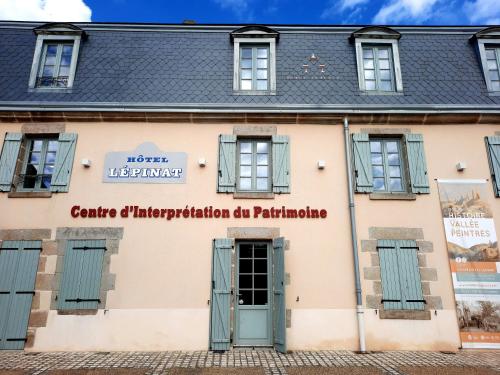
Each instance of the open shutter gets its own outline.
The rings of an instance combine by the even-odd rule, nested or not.
[[[273,304],[274,347],[278,352],[285,353],[287,349],[286,344],[286,314],[285,291],[285,280],[284,257],[284,237],[280,237],[273,240],[273,293],[274,297]]]
[[[68,242],[64,258],[64,266],[59,299],[59,309],[97,309],[99,302],[102,268],[105,246],[105,240],[72,240]]]
[[[486,145],[490,170],[492,179],[494,192],[496,197],[500,197],[500,136],[490,136],[485,138]]]
[[[369,135],[365,133],[356,133],[352,135],[353,161],[355,184],[355,188],[356,192],[369,193],[373,192],[373,184],[372,171],[370,147],[369,139]]]
[[[423,136],[420,134],[406,134],[405,139],[407,154],[410,179],[411,192],[416,193],[430,193],[425,156],[423,144]]]
[[[13,289],[16,270],[16,265],[18,258],[18,250],[21,245],[21,241],[3,241],[1,250],[0,251],[0,349],[6,349],[7,341],[6,342],[5,332],[9,323],[9,316],[10,306],[12,302],[14,290]]]
[[[382,289],[383,294],[382,301],[385,310],[396,309],[402,309],[402,301],[400,280],[399,273],[396,241],[390,240],[378,240],[377,247],[379,254],[381,271]]]
[[[273,193],[290,193],[290,160],[289,137],[285,135],[274,135],[272,138],[272,149],[273,157],[272,161],[273,165]]]
[[[0,191],[5,192],[9,192],[11,189],[14,173],[19,152],[21,144],[22,137],[22,133],[6,133],[5,139],[0,157]]]
[[[235,192],[236,188],[236,135],[219,135],[219,146],[218,169],[218,181],[217,192],[227,192],[225,193]]]
[[[232,239],[215,239],[213,243],[212,276],[211,316],[210,317],[210,350],[221,351],[229,350],[230,346],[230,308],[231,286],[231,259],[233,244]]]
[[[409,310],[424,310],[424,301],[422,292],[420,272],[418,267],[417,248],[416,242],[412,240],[402,240],[397,241],[398,251],[397,251],[401,290],[402,300],[402,308]]]
[[[51,192],[68,192],[76,145],[77,134],[69,133],[61,133],[59,136],[59,142],[54,171],[51,183]]]

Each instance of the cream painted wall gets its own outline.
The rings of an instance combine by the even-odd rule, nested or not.
[[[292,194],[276,195],[274,200],[233,199],[232,194],[216,194],[218,134],[232,134],[233,124],[75,123],[68,123],[65,131],[79,133],[69,193],[54,194],[50,199],[7,198],[7,194],[0,194],[0,229],[51,228],[54,236],[57,227],[89,227],[102,226],[125,227],[118,254],[112,256],[111,272],[116,274],[116,289],[108,294],[106,315],[102,309],[96,316],[65,316],[50,312],[47,328],[37,329],[34,350],[133,350],[206,349],[208,345],[208,301],[210,297],[211,244],[213,238],[225,238],[228,226],[279,227],[283,236],[290,241],[290,249],[286,253],[286,272],[290,273],[292,283],[286,288],[288,309],[292,309],[292,326],[287,331],[290,349],[357,349],[353,264],[351,250],[342,126],[308,125],[278,125],[278,134],[290,135]],[[492,126],[432,126],[411,128],[414,133],[423,133],[432,194],[417,197],[417,201],[370,201],[367,195],[356,195],[358,239],[367,239],[369,226],[403,226],[424,228],[425,239],[434,242],[435,252],[428,255],[429,266],[438,268],[439,282],[432,294],[442,296],[445,309],[430,321],[420,322],[378,319],[373,310],[366,311],[367,341],[370,350],[389,348],[397,341],[400,348],[439,349],[448,350],[459,346],[450,274],[447,259],[435,178],[490,178],[483,138],[499,128]],[[159,208],[183,208],[187,205],[202,208],[209,205],[232,210],[238,206],[251,208],[255,205],[264,207],[323,208],[329,210],[327,219],[173,219],[72,219],[69,210],[75,204],[85,207],[113,207],[118,209],[126,205],[153,206]],[[102,179],[104,156],[107,152],[132,150],[144,141],[153,141],[163,151],[182,151],[188,154],[187,184],[103,184]],[[0,124],[0,133],[20,131],[20,124]],[[499,231],[500,209],[490,189],[492,205]],[[461,175],[453,167],[459,161],[467,161],[468,169]],[[418,340],[409,333],[416,327],[427,336]],[[369,255],[362,253],[361,268],[371,265]],[[92,165],[88,170],[79,164],[82,158],[92,159]],[[315,164],[321,159],[326,161],[326,168],[320,172]],[[209,162],[201,169],[196,162],[202,156]],[[362,128],[352,126],[352,133]],[[44,294],[43,306],[49,304]]]

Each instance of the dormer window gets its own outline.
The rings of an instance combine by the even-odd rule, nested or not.
[[[499,77],[500,69],[500,27],[489,27],[475,34],[471,39],[477,41],[477,46],[481,61],[482,69],[487,88],[490,93],[496,94],[500,93],[500,75]]]
[[[355,42],[359,86],[360,90],[367,93],[385,93],[402,92],[403,88],[399,56],[398,41],[401,35],[397,32],[391,29],[384,27],[366,27],[352,34],[350,40]]]
[[[234,44],[234,71],[233,90],[235,94],[252,95],[274,95],[276,90],[276,67],[276,44],[279,34],[275,31],[266,27],[258,26],[246,26],[231,33],[231,39]]]
[[[86,34],[79,28],[69,24],[48,24],[37,28],[34,31],[37,36],[37,40],[35,50],[29,83],[29,88],[35,90],[71,89],[75,78],[76,66],[81,38]]]

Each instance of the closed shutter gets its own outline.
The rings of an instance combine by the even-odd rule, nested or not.
[[[3,145],[2,151],[0,157],[0,191],[5,192],[9,192],[11,189],[13,179],[22,139],[22,133],[6,133],[5,139]]]
[[[485,138],[489,164],[492,180],[494,192],[496,197],[500,197],[500,136],[490,136]]]
[[[231,261],[233,242],[231,239],[214,239],[213,244],[212,275],[211,315],[210,318],[210,350],[221,351],[229,350],[230,346],[230,308],[231,286]]]
[[[68,192],[74,157],[76,146],[77,134],[69,133],[61,133],[59,136],[59,143],[53,177],[51,183],[51,192]]]
[[[284,255],[284,238],[280,237],[273,240],[273,296],[274,294],[273,306],[274,347],[278,352],[285,353],[287,349],[286,342],[286,312],[285,289],[285,278]]]
[[[218,169],[218,181],[217,192],[235,192],[236,186],[236,135],[219,135],[219,146]]]
[[[379,240],[377,247],[379,252],[383,295],[382,302],[386,310],[396,309],[413,310],[420,310],[424,309],[424,302],[422,293],[420,273],[418,265],[417,248],[415,241],[411,240]]]
[[[423,142],[423,136],[420,134],[406,134],[405,139],[409,171],[411,192],[416,193],[430,193],[427,171]]]
[[[372,169],[370,148],[369,135],[365,133],[359,133],[355,134],[352,134],[353,160],[355,187],[356,192],[369,193],[373,192],[373,186]]]
[[[273,193],[290,193],[290,160],[289,137],[285,135],[275,135],[272,137],[273,169]]]
[[[26,341],[27,330],[33,295],[41,247],[41,241],[4,241],[0,250],[0,349],[18,350],[23,349]]]
[[[105,240],[69,240],[64,257],[64,265],[60,292],[59,297],[59,309],[97,309],[100,302],[100,290],[103,260],[105,248]]]

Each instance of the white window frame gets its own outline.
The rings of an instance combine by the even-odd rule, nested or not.
[[[29,82],[29,89],[39,91],[58,91],[71,89],[73,86],[77,64],[77,60],[81,41],[81,35],[69,35],[41,34],[43,35],[38,35],[35,48],[35,51],[32,64]],[[44,43],[67,43],[73,41],[73,48],[70,69],[68,80],[68,85],[64,87],[37,87],[36,84],[40,68]]]
[[[250,95],[276,95],[276,38],[248,38],[250,37],[241,38],[235,37],[233,41],[234,46],[233,57],[234,55],[233,66],[233,90],[235,94]],[[269,60],[268,83],[268,90],[240,90],[240,47],[245,46],[246,45],[250,46],[261,45],[265,45],[269,47]]]
[[[359,89],[365,93],[376,94],[391,94],[397,92],[403,92],[403,86],[401,68],[398,44],[398,40],[394,39],[374,38],[355,38],[355,44]],[[369,46],[372,45],[389,45],[391,48],[392,63],[394,75],[394,91],[366,90],[364,75],[363,60],[363,46]]]
[[[494,90],[492,86],[491,81],[488,75],[489,70],[487,64],[486,49],[492,47],[500,49],[500,38],[487,38],[483,39],[479,39],[477,40],[480,58],[481,60],[481,65],[488,92],[494,95],[500,95],[500,90]],[[500,65],[499,68],[500,70]]]

